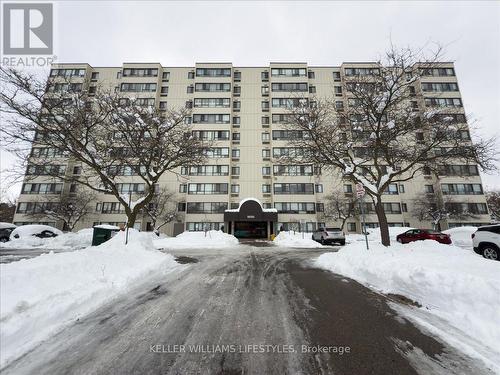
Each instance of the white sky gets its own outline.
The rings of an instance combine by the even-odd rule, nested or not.
[[[344,61],[368,61],[376,59],[388,46],[390,36],[396,45],[422,46],[431,39],[447,46],[446,59],[454,62],[466,111],[479,121],[482,135],[500,134],[500,3],[495,1],[441,1],[400,1],[285,1],[269,2],[219,1],[56,1],[55,6],[55,54],[60,62],[87,62],[93,66],[119,66],[124,62],[158,62],[167,66],[193,66],[195,62],[232,62],[237,66],[267,65],[271,61],[303,61],[313,65],[338,65]],[[483,176],[484,186],[491,188],[500,188],[500,175]],[[12,158],[1,152],[1,170],[13,163]]]

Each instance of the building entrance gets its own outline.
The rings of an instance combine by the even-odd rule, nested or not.
[[[234,222],[234,236],[238,238],[267,238],[268,236],[267,232],[268,222],[240,222],[236,221],[238,222]]]

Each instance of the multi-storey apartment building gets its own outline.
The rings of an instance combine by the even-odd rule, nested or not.
[[[349,197],[355,193],[353,183],[343,180],[341,175],[319,170],[311,165],[282,165],[275,158],[295,151],[286,144],[290,134],[282,126],[289,105],[296,100],[333,97],[337,108],[349,111],[345,83],[346,77],[374,67],[376,63],[343,63],[340,67],[309,66],[305,63],[273,63],[264,67],[235,67],[230,63],[199,63],[192,67],[171,67],[150,63],[126,63],[119,67],[93,67],[87,64],[57,64],[51,71],[52,76],[70,76],[77,90],[88,90],[90,95],[100,87],[112,88],[125,97],[134,97],[160,109],[186,107],[193,109],[190,120],[198,136],[216,141],[205,165],[183,167],[176,173],[163,176],[162,185],[175,192],[179,219],[162,229],[168,234],[176,234],[185,230],[224,229],[229,232],[244,235],[266,236],[280,228],[288,229],[292,223],[300,223],[303,230],[311,231],[319,226],[338,224],[324,219],[325,198],[334,191]],[[477,225],[489,223],[489,217],[480,177],[476,165],[447,165],[439,175],[423,175],[405,183],[391,185],[385,196],[386,213],[391,226],[431,227],[431,223],[419,221],[411,212],[415,198],[423,194],[448,196],[458,206],[474,214],[473,218],[457,220],[449,219],[442,222],[442,228],[464,225]],[[439,68],[431,69],[415,85],[414,107],[421,110],[428,106],[441,106],[466,120],[453,63],[440,63]],[[29,211],[38,209],[32,202],[41,194],[71,194],[76,187],[48,180],[41,176],[24,184],[14,221],[18,224],[31,223]],[[98,223],[121,223],[126,220],[119,205],[111,196],[102,194],[97,197],[93,213],[79,223],[79,227],[88,227]],[[131,175],[123,186],[123,193],[140,192],[145,186]],[[61,168],[67,173],[81,173],[81,167],[70,163],[61,156]],[[377,219],[372,206],[368,203],[366,220],[368,227],[377,227]],[[350,232],[360,232],[360,219],[349,219],[345,229]],[[145,215],[135,225],[144,231],[152,228]],[[468,131],[463,131],[463,138],[469,138]],[[46,221],[50,224],[61,227],[60,223]],[[36,173],[28,168],[27,173]]]

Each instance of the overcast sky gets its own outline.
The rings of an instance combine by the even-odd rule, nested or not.
[[[338,65],[345,61],[368,61],[376,59],[388,46],[390,36],[396,45],[421,46],[431,40],[447,45],[446,60],[455,61],[458,79],[466,111],[479,121],[482,135],[500,134],[500,3],[496,1],[443,1],[387,2],[365,1],[280,1],[274,2],[248,1],[56,1],[55,6],[55,54],[60,62],[87,62],[93,66],[119,66],[124,62],[158,62],[166,66],[193,66],[195,62],[232,62],[237,66],[267,65],[271,61],[303,61],[313,65]],[[483,176],[484,186],[500,188],[500,176]],[[12,162],[10,157],[2,153],[2,169]]]

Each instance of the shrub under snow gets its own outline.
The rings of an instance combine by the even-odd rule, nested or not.
[[[206,232],[203,231],[199,232],[189,232],[187,231],[180,234],[175,237],[171,237],[161,238],[154,240],[154,245],[160,249],[175,249],[198,248],[225,248],[234,246],[239,244],[238,239],[232,235],[223,232],[221,231],[211,230]]]

